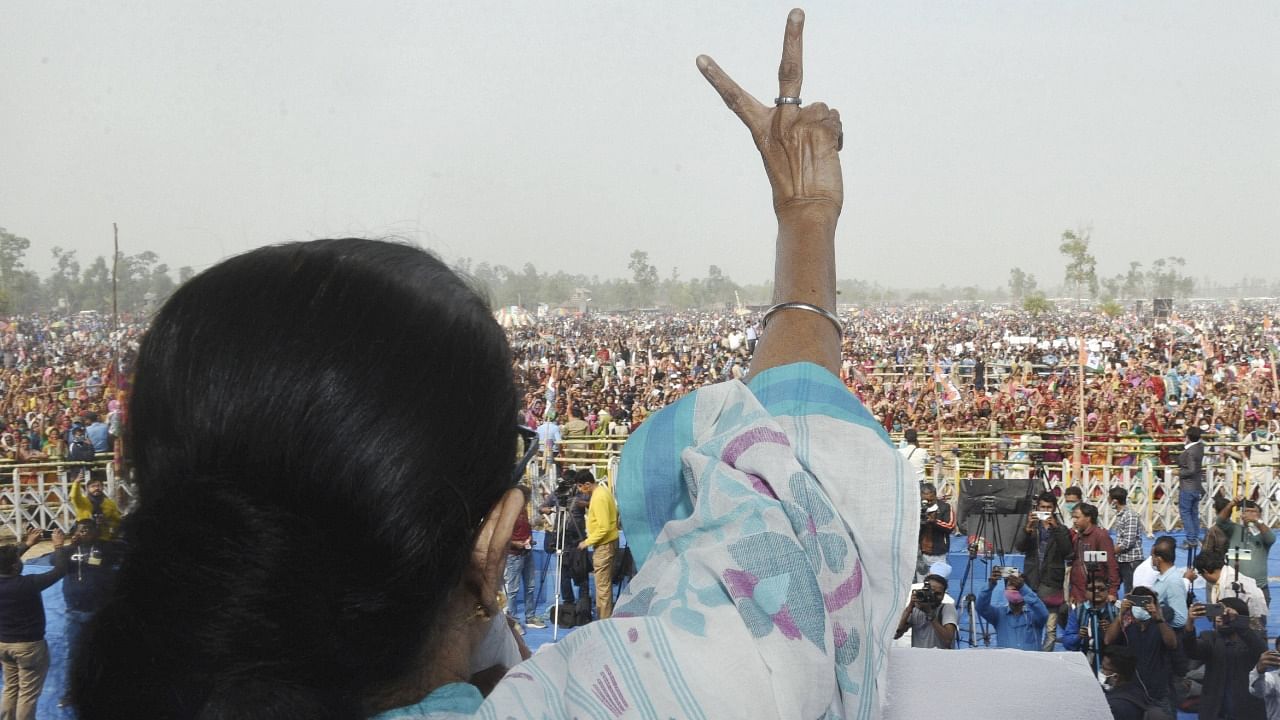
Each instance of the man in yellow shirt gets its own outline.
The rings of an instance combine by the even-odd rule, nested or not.
[[[105,485],[101,477],[86,473],[73,482],[70,499],[77,521],[91,519],[96,522],[100,539],[107,541],[113,541],[122,518],[122,514],[116,502],[105,495]]]
[[[612,585],[612,567],[619,541],[618,511],[616,501],[608,485],[599,483],[590,471],[579,471],[578,481],[579,492],[590,496],[586,522],[587,537],[579,545],[580,551],[594,546],[593,562],[597,612],[598,620],[611,617],[613,604]]]

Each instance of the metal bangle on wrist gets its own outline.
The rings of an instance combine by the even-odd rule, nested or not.
[[[843,338],[843,325],[837,316],[830,311],[820,306],[805,302],[793,301],[775,304],[765,311],[761,324],[763,328],[767,329],[771,316],[778,311],[791,309],[808,311],[822,316],[829,320],[835,327],[839,336]]]

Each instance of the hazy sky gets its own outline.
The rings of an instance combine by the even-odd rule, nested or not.
[[[110,252],[111,222],[120,223],[123,252],[154,250],[170,265],[203,267],[228,254],[284,240],[355,234],[406,237],[447,257],[621,277],[632,249],[645,248],[662,275],[702,276],[713,263],[742,283],[770,277],[774,228],[766,180],[748,134],[696,71],[694,57],[705,51],[757,98],[772,100],[787,3],[552,3],[101,1],[43,0],[0,4],[0,225],[33,240],[28,264],[45,274],[53,245],[78,249],[82,262]],[[1276,2],[827,2],[807,4],[804,97],[842,110],[846,202],[838,239],[839,274],[900,286],[1002,284],[1015,264],[1054,284],[1062,279],[1056,239],[1068,227],[1091,226],[1101,275],[1121,272],[1130,260],[1182,254],[1200,275],[1232,280],[1246,274],[1275,277],[1280,206],[1280,3]]]

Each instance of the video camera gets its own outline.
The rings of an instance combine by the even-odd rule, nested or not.
[[[567,508],[571,506],[571,504],[577,493],[577,484],[574,476],[570,475],[560,479],[553,492],[559,506]]]
[[[936,503],[930,503],[922,501],[921,503],[920,518],[920,522],[923,523],[927,521],[929,513],[935,513],[939,511],[939,507]]]
[[[913,591],[913,599],[922,606],[932,606],[941,604],[943,596],[927,584],[923,587]]]

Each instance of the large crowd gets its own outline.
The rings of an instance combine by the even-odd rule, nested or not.
[[[87,459],[82,456],[73,457],[76,428],[82,428],[96,455],[115,453],[122,433],[127,369],[145,325],[128,321],[114,328],[110,319],[92,312],[68,317],[49,315],[11,318],[0,326],[0,462],[30,464]]]
[[[1224,442],[1245,441],[1244,454],[1273,463],[1277,427],[1276,338],[1271,325],[1280,303],[1188,303],[1170,318],[1105,317],[1093,311],[1065,309],[1038,315],[999,306],[901,306],[845,310],[840,379],[896,440],[924,480],[925,434],[957,454],[980,452],[988,459],[1026,461],[1029,450],[1049,464],[1069,457],[1078,423],[1084,423],[1084,461],[1123,466],[1145,459],[1173,466],[1190,428]],[[1195,652],[1225,663],[1228,653],[1207,641],[1175,639],[1176,653],[1154,650],[1181,633],[1206,606],[1174,602],[1161,580],[1173,565],[1168,541],[1145,554],[1122,490],[1108,497],[1115,518],[1110,533],[1098,526],[1099,512],[1071,488],[1064,497],[1040,496],[1018,545],[1029,560],[1017,575],[993,577],[971,612],[993,626],[1001,645],[1029,649],[1063,647],[1086,652],[1103,677],[1120,686],[1160,677],[1161,692],[1144,694],[1163,710],[1224,680],[1186,672]],[[530,317],[507,328],[517,385],[525,395],[520,420],[553,447],[567,438],[623,438],[636,431],[648,416],[703,386],[745,376],[762,329],[755,312],[614,314]],[[0,338],[0,447],[5,461],[21,464],[91,459],[115,452],[122,434],[129,363],[145,326],[130,322],[113,331],[104,318],[90,316],[13,318]],[[523,593],[525,627],[608,618],[617,574],[617,511],[607,487],[599,491],[591,471],[562,466],[569,493],[561,526],[566,562],[556,603],[545,620],[532,602],[532,525],[518,524],[504,583],[512,616]],[[1273,537],[1251,500],[1217,498],[1218,522],[1208,528],[1200,561],[1176,574],[1182,580],[1210,579],[1207,599],[1221,600],[1227,623],[1252,611],[1253,625],[1238,623],[1238,632],[1264,633],[1269,593],[1266,560]],[[899,631],[918,647],[955,647],[963,643],[945,565],[955,522],[947,501],[925,484],[930,516],[922,521],[916,594],[900,619]],[[1064,573],[1061,562],[1076,555],[1082,537],[1112,551],[1096,579],[1080,564]],[[1228,558],[1234,532],[1259,547],[1237,575]],[[1257,599],[1215,591],[1243,580],[1257,590]],[[77,527],[76,543],[94,545],[97,526]],[[1230,688],[1209,690],[1246,703],[1239,677]],[[558,498],[538,495],[541,511],[554,518]],[[1170,627],[1148,626],[1156,608],[1165,608]],[[1264,655],[1248,684],[1268,669],[1280,658]],[[90,556],[78,551],[58,560],[59,569]],[[991,603],[996,581],[1004,584],[1005,604]],[[1133,643],[1145,648],[1138,657],[1115,648]],[[1120,617],[1147,618],[1131,626],[1113,622]],[[965,445],[965,438],[994,438],[999,441]],[[1257,656],[1259,638],[1240,653]],[[1038,436],[1034,450],[1024,445],[1028,434]],[[1152,607],[1136,604],[1151,593]]]
[[[1169,444],[1180,440],[1184,428],[1197,425],[1221,442],[1235,442],[1253,430],[1275,431],[1278,417],[1275,365],[1276,335],[1270,325],[1280,306],[1276,301],[1195,302],[1179,306],[1172,317],[1157,319],[1129,314],[1112,319],[1092,310],[1061,310],[1035,315],[1014,308],[916,306],[857,309],[841,314],[845,324],[841,378],[895,438],[909,429],[945,438],[1004,437],[1005,443],[985,446],[1005,459],[1018,452],[1017,441],[1027,431],[1044,436],[1038,459],[1054,463],[1069,454],[1077,423],[1083,423],[1087,463],[1133,464],[1144,455],[1158,455],[1163,465],[1172,462]],[[743,376],[760,330],[755,314],[726,312],[533,318],[529,324],[510,328],[518,381],[526,390],[526,420],[534,426],[547,417],[582,424],[586,433],[627,433],[653,412],[704,385]],[[1083,415],[1080,409],[1080,360],[1084,360]]]

